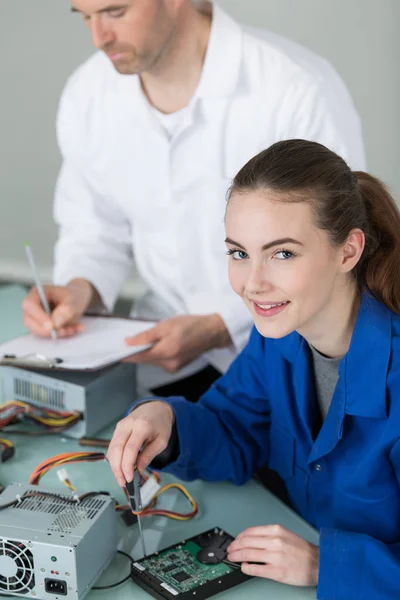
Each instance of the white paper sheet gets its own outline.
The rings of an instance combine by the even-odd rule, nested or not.
[[[60,339],[54,342],[50,339],[45,339],[28,334],[0,345],[0,360],[5,355],[14,355],[27,361],[31,360],[37,362],[34,355],[41,355],[51,360],[62,358],[62,363],[57,364],[57,368],[76,370],[96,369],[118,361],[128,356],[143,351],[151,346],[127,346],[124,341],[125,337],[135,335],[151,328],[155,325],[155,322],[104,317],[84,317],[80,320],[85,326],[85,331],[73,337]]]

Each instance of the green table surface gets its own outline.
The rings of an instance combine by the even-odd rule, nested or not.
[[[147,553],[156,551],[218,525],[234,536],[249,526],[278,523],[313,542],[318,544],[318,534],[313,528],[253,479],[241,487],[226,483],[209,483],[198,480],[184,484],[199,504],[199,514],[191,521],[176,521],[162,517],[145,517],[142,521]],[[37,465],[47,458],[63,452],[83,450],[77,441],[60,436],[32,437],[13,435],[12,439],[16,449],[15,457],[0,466],[0,482],[4,485],[13,482],[28,482],[29,476]],[[315,588],[301,588],[284,585],[268,580],[256,578],[213,597],[220,599],[273,600],[287,600],[316,599]],[[68,465],[68,474],[80,494],[86,491],[107,490],[120,501],[124,502],[123,493],[117,485],[107,463],[101,462]],[[0,288],[0,343],[25,332],[22,322],[21,302],[26,292],[22,287],[14,285]],[[87,599],[103,598],[146,600],[150,595],[128,580],[121,586],[110,590],[92,591],[88,594]],[[119,541],[118,548],[128,553],[135,559],[141,558],[141,548],[138,536],[138,525],[127,527],[117,514]],[[128,572],[128,561],[125,557],[118,555],[98,581],[96,585],[108,585],[124,577]],[[161,496],[159,505],[171,510],[188,511],[187,501],[176,491],[170,491]],[[55,487],[63,491],[68,490],[60,482],[54,468],[40,480],[40,485],[44,487]],[[113,430],[112,426],[99,433],[99,437],[110,438]],[[162,473],[162,483],[174,481],[173,477]]]

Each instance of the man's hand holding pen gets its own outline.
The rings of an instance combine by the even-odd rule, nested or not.
[[[88,308],[98,297],[97,291],[89,282],[83,279],[77,279],[72,281],[66,286],[47,285],[42,287],[51,310],[50,317],[46,312],[43,306],[36,286],[31,289],[23,302],[23,317],[24,325],[35,335],[42,337],[50,337],[51,331],[56,328],[58,338],[71,337],[82,331],[84,327],[79,320]]]

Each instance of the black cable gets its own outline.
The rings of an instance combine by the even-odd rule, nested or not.
[[[109,492],[104,491],[101,491],[97,492],[88,492],[79,496],[79,501],[83,504],[86,499],[90,498],[95,496],[102,495],[110,496]]]
[[[14,506],[19,502],[17,500],[13,500],[15,501],[9,502],[10,503],[0,505],[0,510],[2,510],[9,507]]]
[[[20,497],[20,499],[16,499],[6,504],[0,504],[0,511],[9,507],[15,506],[27,499],[40,496],[47,497],[52,497],[70,504],[78,505],[79,502],[83,504],[85,500],[91,497],[101,495],[105,495],[105,492],[89,492],[82,495],[77,498],[69,498],[65,496],[54,493],[38,491],[32,491]]]
[[[131,578],[131,574],[129,573],[126,577],[116,583],[104,586],[94,586],[90,589],[97,590],[99,590],[110,589],[118,586],[125,582],[129,579]],[[134,561],[134,560],[131,556],[123,551],[119,550],[117,550],[117,554],[118,553],[125,556],[130,559],[131,563],[132,565]]]
[[[99,590],[110,589],[118,586],[125,582],[129,579],[131,578],[131,574],[129,573],[125,578],[113,584],[108,585],[104,586],[94,586],[90,589],[96,590]],[[119,550],[117,550],[117,554],[118,553],[125,556],[130,559],[131,563],[131,565],[134,561],[132,557],[128,554],[123,551]],[[12,597],[14,596],[9,596],[5,594],[0,593],[0,597]]]
[[[108,447],[110,443],[111,439],[107,439],[91,438],[83,437],[79,439],[79,444],[82,446],[93,446]]]
[[[13,429],[8,428],[8,426],[3,429],[8,435],[19,435],[34,436],[53,435],[61,433],[67,429],[66,427],[61,427],[57,429],[44,430],[36,431],[28,431]]]

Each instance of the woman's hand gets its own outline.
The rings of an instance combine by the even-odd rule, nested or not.
[[[167,446],[170,438],[175,417],[171,407],[167,402],[155,400],[140,405],[118,423],[107,451],[107,457],[118,484],[123,488],[127,482],[133,481],[134,467],[137,461],[137,466],[140,472],[144,471],[156,455],[163,451]]]
[[[319,562],[319,548],[279,525],[269,525],[249,528],[238,535],[228,548],[228,561],[243,563],[241,567],[243,572],[249,575],[268,578],[283,583],[299,586],[316,586],[318,582]]]

